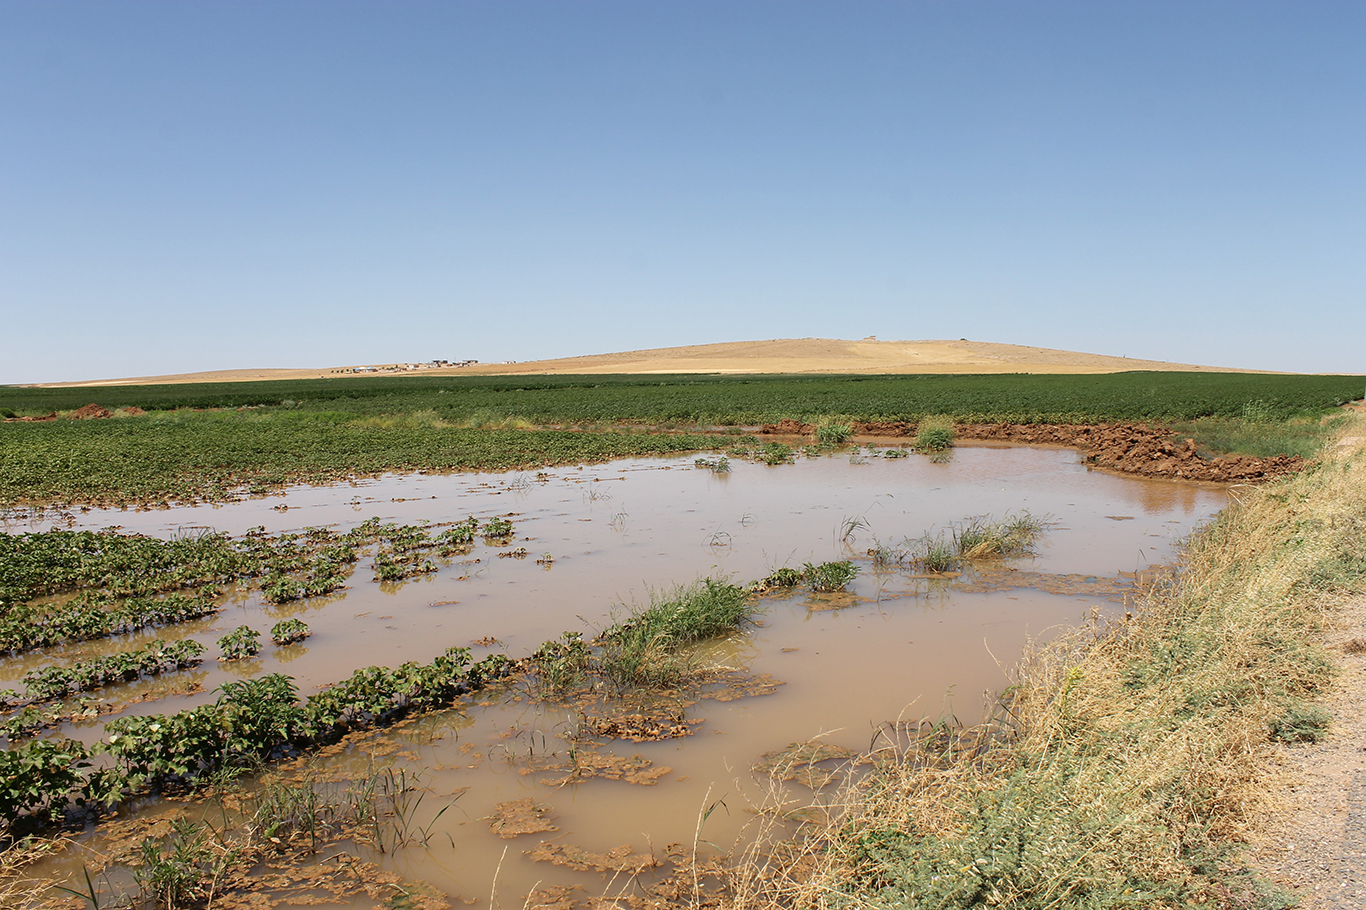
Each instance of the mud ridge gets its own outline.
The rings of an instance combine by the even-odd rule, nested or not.
[[[1169,428],[1144,424],[1110,423],[1092,425],[999,423],[995,424],[959,424],[956,428],[957,438],[964,440],[995,441],[1071,447],[1081,451],[1087,463],[1103,469],[1143,476],[1222,482],[1262,482],[1294,473],[1305,467],[1306,460],[1297,456],[1256,457],[1236,454],[1212,457],[1200,453],[1192,439],[1175,440]],[[902,438],[913,437],[916,431],[916,423],[904,421],[855,422],[854,433],[861,436]],[[761,434],[806,435],[815,431],[812,425],[789,419],[760,427]]]

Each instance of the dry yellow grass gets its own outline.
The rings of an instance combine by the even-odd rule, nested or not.
[[[1264,888],[1242,870],[1234,848],[1268,820],[1277,789],[1272,733],[1313,735],[1321,722],[1311,702],[1332,677],[1332,662],[1312,641],[1337,603],[1366,577],[1366,456],[1354,446],[1330,448],[1319,465],[1276,485],[1237,493],[1240,500],[1192,540],[1180,575],[1156,591],[1132,620],[1112,627],[1094,622],[1026,655],[994,721],[979,730],[961,731],[949,748],[941,739],[888,756],[859,787],[849,789],[829,824],[808,826],[794,838],[758,846],[732,873],[732,907],[974,907],[1046,908],[1133,906],[1266,906]]]

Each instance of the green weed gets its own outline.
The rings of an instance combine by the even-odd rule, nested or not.
[[[843,423],[825,423],[817,426],[815,433],[818,444],[825,446],[837,446],[845,444],[853,436],[853,428],[851,424]]]
[[[709,578],[695,584],[652,599],[651,604],[604,631],[598,638],[600,672],[609,680],[623,687],[657,687],[674,685],[687,674],[687,656],[681,653],[684,646],[736,630],[752,618],[754,611],[746,588]]]
[[[1332,714],[1324,709],[1315,705],[1299,702],[1295,702],[1288,705],[1282,713],[1268,723],[1270,735],[1273,739],[1284,742],[1318,742],[1324,738],[1332,721]]]
[[[955,423],[952,417],[940,415],[922,417],[918,424],[914,445],[917,450],[928,453],[943,452],[953,446],[955,435]]]
[[[819,565],[807,563],[803,566],[802,576],[810,585],[813,591],[819,593],[828,593],[842,590],[858,573],[858,568],[848,561],[826,562]]]

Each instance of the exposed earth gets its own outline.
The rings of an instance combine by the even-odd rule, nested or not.
[[[1016,345],[957,340],[878,341],[872,337],[858,341],[806,338],[724,343],[654,349],[536,361],[406,369],[394,364],[336,366],[310,369],[245,369],[44,384],[38,386],[57,387],[245,381],[388,375],[525,375],[718,373],[723,374],[772,373],[883,374],[926,373],[954,374],[1009,373],[1110,373],[1136,370],[1229,372],[1244,370],[1136,359]]]

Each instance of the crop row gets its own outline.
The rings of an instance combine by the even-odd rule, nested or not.
[[[518,664],[496,654],[471,665],[467,648],[452,648],[429,664],[406,663],[394,670],[374,666],[355,671],[351,677],[300,701],[292,678],[278,673],[223,685],[216,703],[170,714],[124,717],[106,724],[104,737],[91,749],[73,741],[35,740],[0,752],[0,819],[10,827],[55,822],[71,807],[91,813],[143,791],[194,787],[221,769],[253,766],[339,739],[351,731],[389,724],[410,713],[434,710],[517,669],[533,668],[550,689],[562,689],[591,668],[622,686],[677,684],[684,666],[676,654],[687,645],[734,630],[754,615],[753,596],[775,587],[770,579],[743,587],[709,578],[688,588],[680,588],[604,631],[593,649],[574,632],[543,645],[529,661]],[[858,571],[848,562],[806,567],[781,587],[807,580],[815,591],[838,590]],[[106,767],[93,769],[92,758],[108,755]]]
[[[214,614],[221,608],[215,603],[215,589],[202,589],[194,595],[174,594],[160,598],[135,596],[117,600],[96,594],[86,595],[64,603],[57,607],[19,604],[9,606],[0,618],[0,654],[22,652],[39,648],[106,637],[155,626],[171,625]]]
[[[24,676],[27,697],[35,702],[61,698],[74,693],[93,690],[113,683],[134,680],[143,675],[157,675],[167,670],[182,669],[199,664],[205,646],[193,640],[171,641],[156,640],[143,647],[134,650],[78,662],[68,667],[52,666],[30,672]]]
[[[323,528],[310,528],[298,533],[271,535],[257,527],[238,540],[219,533],[165,541],[150,536],[54,529],[46,532],[0,535],[0,654],[93,639],[198,618],[216,612],[217,585],[237,580],[260,578],[263,600],[279,604],[340,589],[358,558],[357,547],[376,543],[376,580],[391,581],[437,568],[424,558],[430,554],[444,557],[467,551],[477,535],[496,543],[511,538],[514,528],[500,516],[483,523],[472,517],[447,529],[382,523],[373,518],[342,534]],[[70,600],[42,603],[33,599],[73,591],[82,592]]]
[[[0,752],[0,819],[12,829],[25,823],[40,825],[59,819],[70,808],[92,812],[143,791],[194,786],[221,769],[245,767],[334,741],[352,730],[391,723],[406,714],[440,708],[510,672],[510,662],[499,654],[471,664],[467,648],[452,648],[429,664],[407,663],[393,670],[375,667],[357,671],[352,677],[300,702],[292,678],[279,674],[224,684],[217,702],[167,715],[125,717],[105,725],[106,737],[89,749],[77,741],[35,740]],[[93,768],[92,758],[109,755],[107,767]]]

